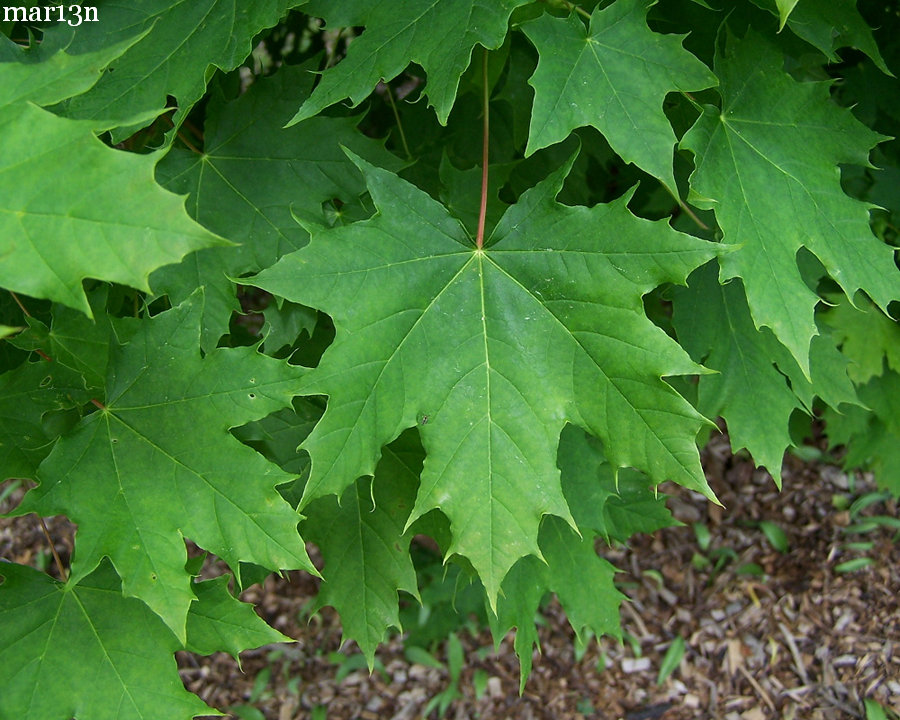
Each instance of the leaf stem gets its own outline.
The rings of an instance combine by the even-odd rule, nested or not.
[[[393,95],[393,91],[389,83],[385,83],[386,94],[396,122],[400,137],[407,159],[412,160],[412,155],[409,148],[402,123],[399,114]]]
[[[488,192],[489,164],[489,103],[488,62],[488,50],[484,47],[482,76],[483,82],[483,140],[481,196],[479,214],[478,226],[476,238],[476,246],[479,250],[483,247],[486,216],[486,211]]]
[[[574,3],[569,0],[545,0],[549,5],[562,6],[569,10],[570,12],[574,10],[576,12],[589,20],[591,19],[591,14],[583,8]]]
[[[16,294],[16,293],[10,290],[9,292],[12,298],[22,311],[26,317],[32,317],[31,313],[27,309],[20,300]]]
[[[60,557],[56,549],[46,524],[43,518],[39,517],[40,526],[47,540],[59,574],[62,581],[66,582],[68,577]]]
[[[91,403],[101,410],[105,410],[107,409],[105,405],[99,401],[93,398],[90,400],[90,404]]]

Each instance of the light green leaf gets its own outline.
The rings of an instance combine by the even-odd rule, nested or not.
[[[229,103],[215,92],[207,111],[203,155],[175,147],[159,164],[156,177],[170,190],[188,196],[187,209],[197,221],[224,237],[239,242],[239,246],[211,248],[186,258],[181,264],[160,270],[150,280],[155,290],[169,294],[175,304],[203,285],[208,295],[203,324],[203,347],[211,350],[226,331],[231,312],[239,309],[231,279],[269,266],[281,256],[306,244],[309,235],[297,222],[293,215],[325,225],[322,203],[335,199],[345,204],[354,202],[366,189],[361,175],[341,150],[341,145],[386,168],[399,169],[401,162],[355,128],[360,118],[315,118],[287,130],[282,127],[299,102],[308,96],[312,83],[311,66],[285,67],[271,77],[258,80],[247,92]]]
[[[660,376],[702,372],[667,335],[645,317],[640,297],[663,282],[681,282],[690,270],[715,255],[715,246],[631,215],[624,206],[628,198],[591,208],[561,206],[554,201],[570,164],[522,196],[497,225],[484,251],[475,248],[459,222],[427,195],[393,175],[358,160],[379,213],[373,219],[341,228],[314,231],[312,243],[259,275],[251,282],[277,295],[324,311],[334,318],[337,339],[297,389],[298,395],[328,395],[327,412],[303,445],[313,462],[302,505],[319,496],[341,493],[356,477],[372,474],[383,445],[418,423],[427,457],[411,522],[437,507],[449,518],[454,538],[447,552],[465,555],[480,574],[490,598],[495,598],[504,575],[520,556],[539,553],[536,531],[543,514],[572,519],[560,486],[556,455],[560,432],[568,419],[601,438],[612,465],[640,467],[656,483],[671,479],[712,496],[698,462],[695,439],[703,420]]]
[[[31,568],[0,561],[0,645],[4,662],[0,664],[0,717],[25,720],[132,720],[164,717],[168,720],[188,720],[198,715],[219,715],[196,696],[186,691],[178,675],[173,653],[182,647],[170,630],[141,601],[122,597],[119,579],[107,562],[77,584],[73,582],[64,585]]]
[[[60,118],[27,103],[0,108],[0,286],[38,298],[47,298],[91,315],[81,282],[86,278],[96,278],[149,291],[148,276],[157,267],[179,261],[184,255],[200,248],[226,243],[191,220],[186,214],[182,200],[159,187],[152,178],[156,157],[125,154],[103,145],[84,124]]]
[[[308,518],[302,525],[304,536],[319,547],[324,561],[323,580],[315,606],[331,605],[339,611],[345,637],[355,640],[366,657],[370,672],[373,667],[375,651],[391,626],[400,629],[398,606],[398,589],[418,597],[416,573],[409,552],[411,533],[405,533],[405,524],[413,507],[421,463],[421,444],[407,433],[385,449],[372,481],[361,480],[346,490],[339,500],[333,496],[319,499],[309,507]]]
[[[776,3],[779,15],[779,31],[781,31],[798,2],[798,0],[776,0]]]
[[[681,36],[656,34],[647,26],[646,15],[655,0],[621,0],[602,9],[594,9],[589,30],[575,13],[563,19],[545,15],[521,27],[541,55],[536,71],[528,82],[536,89],[526,155],[563,140],[577,127],[590,125],[600,130],[614,150],[627,162],[631,162],[659,179],[672,191],[677,190],[671,166],[676,137],[662,109],[664,98],[668,92],[698,90],[716,85],[716,79],[706,66],[681,46]]]
[[[78,54],[98,51],[140,33],[144,33],[137,43],[111,64],[99,82],[89,91],[56,108],[69,117],[90,119],[95,128],[112,130],[113,143],[119,142],[144,125],[117,127],[132,122],[135,115],[159,115],[166,109],[168,96],[173,96],[178,103],[173,122],[177,127],[204,92],[214,66],[226,72],[236,68],[250,52],[252,39],[260,31],[277,23],[290,7],[304,4],[301,0],[141,0],[135,2],[102,4],[100,21],[81,24],[68,50]]]
[[[868,227],[868,206],[845,195],[840,185],[839,163],[868,164],[868,150],[882,138],[854,119],[850,112],[830,103],[827,83],[798,83],[782,70],[782,54],[760,37],[750,33],[743,41],[730,38],[725,53],[715,59],[723,103],[722,110],[708,107],[683,139],[682,146],[694,152],[696,168],[690,179],[694,203],[703,208],[714,208],[726,242],[735,250],[720,257],[721,281],[742,277],[755,327],[768,327],[790,351],[808,378],[810,373],[809,354],[810,340],[818,333],[813,315],[818,296],[806,286],[797,265],[797,251],[808,247],[851,299],[861,288],[883,309],[900,294],[900,274],[894,266],[892,249],[877,239]]]
[[[685,641],[683,637],[679,635],[670,644],[661,663],[657,678],[657,685],[661,685],[672,673],[680,664],[685,652]]]
[[[445,125],[455,100],[460,77],[469,65],[474,47],[478,44],[489,49],[499,48],[506,37],[510,15],[516,7],[526,4],[530,0],[405,0],[401,4],[391,0],[346,0],[339,4],[327,0],[312,0],[305,9],[307,13],[324,18],[329,27],[365,26],[365,32],[349,46],[346,57],[334,67],[326,70],[311,97],[300,108],[290,124],[312,117],[325,108],[346,98],[355,106],[364,100],[381,80],[389,81],[398,75],[412,62],[419,63],[427,74],[428,82],[425,92],[441,123]]]
[[[41,484],[28,493],[14,514],[66,515],[79,526],[71,575],[76,581],[94,570],[104,556],[110,557],[122,578],[125,595],[141,597],[183,640],[188,609],[194,599],[189,574],[183,569],[187,558],[184,537],[221,557],[236,573],[242,560],[269,568],[305,568],[315,573],[296,529],[300,516],[273,490],[275,485],[289,481],[292,477],[228,435],[229,429],[290,405],[291,394],[304,371],[260,354],[253,348],[219,349],[201,358],[198,346],[202,293],[145,323],[129,344],[112,349],[103,405],[58,442],[37,473]]]
[[[292,642],[289,638],[268,625],[254,612],[252,605],[242,602],[233,596],[227,587],[231,576],[226,575],[209,580],[194,583],[192,587],[198,600],[191,605],[187,618],[187,636],[186,649],[191,652],[207,655],[217,652],[227,652],[236,659],[241,651],[273,643]]]
[[[100,80],[108,65],[141,39],[143,35],[128,37],[121,41],[88,53],[74,55],[66,52],[66,46],[71,42],[72,34],[64,32],[47,33],[45,40],[39,43],[34,42],[28,47],[22,47],[0,34],[0,107],[18,101],[29,101],[39,105],[53,104],[87,91]]]

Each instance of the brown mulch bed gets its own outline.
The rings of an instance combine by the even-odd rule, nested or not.
[[[670,508],[685,525],[634,539],[628,546],[603,550],[621,571],[617,581],[630,600],[621,610],[626,643],[603,638],[576,654],[572,632],[556,602],[549,604],[540,630],[541,648],[522,696],[518,692],[518,665],[508,636],[495,651],[488,631],[460,634],[467,660],[445,718],[519,719],[680,720],[703,718],[733,720],[865,718],[861,700],[871,698],[900,714],[900,544],[889,529],[875,529],[859,537],[846,533],[850,514],[833,506],[832,497],[852,497],[873,490],[870,477],[850,477],[831,466],[786,459],[783,493],[746,459],[731,457],[725,438],[716,438],[704,452],[708,478],[725,508],[719,508],[698,495],[671,486]],[[430,700],[451,684],[447,670],[408,662],[400,636],[378,651],[382,669],[372,674],[358,669],[337,682],[339,649],[345,656],[357,652],[352,642],[342,648],[339,620],[328,607],[309,620],[307,610],[317,585],[310,576],[294,573],[247,591],[244,598],[258,603],[260,615],[298,642],[243,653],[242,669],[224,653],[207,658],[178,653],[184,684],[214,706],[251,720],[345,719],[410,720],[419,719]],[[32,517],[0,520],[0,557],[53,569],[39,523]],[[657,686],[659,667],[671,642],[679,636],[685,640],[685,655],[673,673]],[[861,540],[874,543],[864,554],[876,562],[849,574],[836,572],[836,566],[863,553],[847,544]],[[65,563],[71,546],[71,527],[61,518],[47,523]],[[774,550],[759,527],[759,521],[771,521],[786,532],[788,552]],[[710,530],[709,547],[702,553],[693,526],[700,522]],[[898,517],[896,503],[887,500],[865,511]]]

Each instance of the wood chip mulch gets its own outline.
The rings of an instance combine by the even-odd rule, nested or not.
[[[850,477],[832,466],[786,458],[783,491],[746,459],[732,456],[725,437],[718,437],[703,452],[708,478],[724,509],[689,491],[667,486],[671,509],[685,525],[634,538],[628,547],[602,548],[603,554],[622,571],[616,581],[630,600],[621,609],[625,643],[603,638],[576,652],[573,634],[555,600],[546,608],[540,631],[541,648],[522,696],[518,694],[519,671],[510,636],[495,651],[488,631],[460,634],[467,660],[444,718],[464,719],[731,720],[836,720],[865,717],[862,700],[870,697],[900,715],[900,537],[883,526],[858,535],[848,534],[849,512],[835,509],[832,498],[852,498],[875,489],[867,476]],[[338,650],[346,657],[358,651],[352,643],[341,644],[340,620],[328,607],[310,619],[308,611],[317,583],[308,576],[293,572],[285,579],[272,578],[245,593],[266,620],[298,642],[243,652],[240,666],[224,653],[205,658],[179,652],[179,667],[186,686],[212,705],[244,720],[417,720],[432,699],[452,684],[447,670],[412,663],[405,658],[402,637],[395,637],[378,652],[381,667],[373,674],[357,669],[336,682]],[[55,573],[39,523],[31,516],[0,520],[0,558],[37,565]],[[670,644],[679,636],[685,641],[685,653],[675,671],[657,685],[659,668]],[[63,562],[70,556],[72,527],[60,517],[47,522]],[[774,549],[758,526],[762,520],[776,524],[787,534],[787,553]],[[875,563],[854,572],[838,573],[835,566],[863,554]],[[866,509],[863,513],[898,517],[896,504],[888,499]],[[693,525],[702,524],[710,530],[709,546],[702,552]],[[445,661],[444,649],[436,648],[433,656]],[[860,541],[873,543],[868,549],[851,544]],[[21,495],[14,492],[0,512]]]

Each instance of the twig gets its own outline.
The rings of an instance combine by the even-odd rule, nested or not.
[[[738,667],[738,671],[744,676],[760,697],[771,710],[774,714],[776,711],[776,707],[770,696],[765,691],[746,669],[742,665]]]
[[[27,309],[23,304],[18,297],[14,291],[8,291],[16,303],[22,311],[26,317],[32,317],[31,313]]]
[[[39,517],[40,526],[47,540],[61,580],[64,582],[68,579],[67,574],[52,539],[46,524],[43,518]]]
[[[789,650],[793,658],[796,668],[801,679],[805,685],[810,685],[810,681],[805,667],[802,661],[801,655],[792,635],[783,623],[778,623],[779,628],[786,641]]]
[[[393,95],[393,91],[391,87],[388,83],[385,83],[386,93],[390,107],[391,107],[398,129],[403,147],[407,157],[407,159],[412,160],[412,155],[409,148],[403,127]]]

